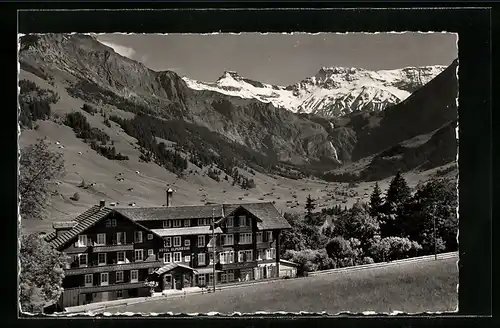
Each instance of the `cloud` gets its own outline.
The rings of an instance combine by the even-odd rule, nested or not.
[[[124,46],[110,42],[102,41],[100,40],[101,43],[107,46],[112,48],[115,52],[123,56],[128,58],[132,58],[136,53],[136,52],[133,48]]]

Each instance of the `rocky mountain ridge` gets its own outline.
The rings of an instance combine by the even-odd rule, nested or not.
[[[357,68],[333,67],[322,67],[315,76],[306,78],[295,84],[286,87],[268,84],[246,78],[233,71],[226,71],[215,83],[207,83],[194,80],[188,77],[182,78],[192,90],[208,90],[248,99],[256,99],[265,103],[270,103],[279,108],[284,108],[296,113],[305,113],[318,115],[328,118],[337,117],[355,112],[366,111],[381,111],[404,100],[413,92],[426,84],[444,70],[445,66],[436,65],[421,67],[408,67],[400,69],[373,71]]]
[[[450,118],[456,118],[456,103],[450,103],[456,96],[456,66],[447,69],[430,82],[426,81],[441,68],[428,68],[428,75],[417,83],[399,82],[398,91],[413,95],[383,111],[378,111],[384,106],[374,100],[363,102],[353,95],[344,99],[341,104],[352,103],[376,106],[369,110],[351,113],[346,110],[343,118],[331,118],[298,110],[294,112],[271,102],[265,102],[252,96],[245,97],[229,94],[236,91],[234,81],[262,89],[271,89],[275,92],[299,93],[309,88],[334,88],[336,82],[347,83],[346,76],[354,76],[353,85],[362,80],[360,76],[373,79],[374,75],[363,70],[331,69],[324,68],[313,78],[307,79],[294,87],[267,86],[259,82],[242,78],[235,72],[227,72],[216,82],[217,90],[193,84],[199,82],[183,78],[171,71],[156,72],[137,62],[120,55],[91,36],[78,34],[48,34],[44,35],[27,35],[22,38],[19,58],[21,69],[32,73],[50,82],[55,80],[66,86],[71,96],[99,106],[105,104],[121,111],[146,116],[158,126],[163,126],[172,133],[181,133],[178,129],[179,124],[188,128],[185,138],[191,138],[196,133],[196,139],[190,139],[192,143],[203,143],[202,147],[215,153],[260,166],[273,167],[280,163],[290,164],[304,169],[317,168],[328,170],[379,152],[400,142],[431,131],[450,122]],[[410,69],[400,70],[400,76],[415,76],[417,71]],[[363,89],[366,95],[379,89],[366,84]],[[425,82],[424,86],[413,92],[420,84]],[[385,72],[395,81],[394,74]],[[339,75],[342,81],[335,81]],[[380,93],[387,98],[391,95]],[[376,137],[371,141],[372,134]]]

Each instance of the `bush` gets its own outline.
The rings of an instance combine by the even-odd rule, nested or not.
[[[361,245],[360,241],[354,238],[347,240],[340,236],[337,236],[331,240],[326,246],[326,251],[328,255],[333,261],[335,263],[335,267],[345,267],[350,266],[357,265],[362,263],[362,258],[363,252],[360,246]]]
[[[422,250],[422,246],[415,241],[411,241],[407,238],[395,237],[387,237],[382,239],[377,235],[372,241],[372,243],[369,249],[369,254],[378,262],[390,261],[405,258],[416,256],[418,255],[418,251]]]
[[[70,197],[70,199],[74,201],[78,201],[80,200],[80,196],[79,193],[74,193],[73,196]]]
[[[364,257],[363,258],[363,264],[373,264],[374,262],[373,258],[366,256]]]

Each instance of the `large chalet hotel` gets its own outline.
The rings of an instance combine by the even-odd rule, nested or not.
[[[280,272],[280,259],[280,247],[279,238],[281,230],[291,228],[272,203],[225,204],[194,206],[169,206],[169,200],[167,195],[167,206],[146,208],[110,208],[103,202],[89,209],[71,221],[54,223],[54,230],[44,238],[55,248],[67,254],[71,259],[66,268],[63,283],[64,290],[59,304],[61,308],[123,298],[149,296],[150,290],[145,281],[156,281],[158,286],[154,289],[159,292],[171,289],[182,289],[186,287],[204,287],[213,285],[214,271],[217,284],[278,277]]]

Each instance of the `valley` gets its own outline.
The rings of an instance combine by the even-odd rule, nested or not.
[[[169,187],[175,190],[173,202],[178,205],[262,201],[273,202],[281,212],[304,212],[305,200],[309,194],[316,199],[318,211],[337,205],[350,208],[357,200],[367,201],[375,183],[385,190],[396,171],[401,169],[411,188],[450,167],[445,175],[453,179],[458,172],[453,168],[456,149],[453,140],[454,129],[434,138],[441,127],[452,123],[456,116],[456,107],[450,105],[456,92],[454,67],[421,68],[425,76],[419,83],[410,83],[416,71],[409,69],[378,73],[389,75],[400,90],[398,99],[375,108],[353,109],[352,105],[357,96],[349,100],[349,107],[334,109],[335,115],[316,115],[318,102],[308,110],[299,110],[299,105],[285,109],[286,102],[277,103],[252,96],[235,95],[236,89],[218,90],[230,80],[250,84],[257,88],[263,85],[228,72],[216,83],[216,87],[179,77],[174,72],[153,72],[140,64],[117,54],[89,36],[47,36],[26,40],[20,56],[21,68],[19,80],[33,81],[38,87],[56,92],[60,99],[51,106],[52,119],[35,122],[37,128],[21,130],[20,148],[35,143],[38,138],[47,138],[53,150],[64,154],[66,174],[54,186],[46,221],[22,221],[23,232],[50,231],[52,222],[76,216],[101,200],[117,206],[162,206],[165,202],[165,190]],[[112,119],[105,125],[105,120],[115,116],[124,119],[132,119],[141,113],[149,115],[159,121],[171,122],[178,120],[203,129],[198,136],[188,130],[177,151],[188,160],[187,167],[180,176],[152,162],[147,163],[140,159],[145,150],[137,145],[138,140],[128,134]],[[65,115],[72,112],[81,112],[93,128],[99,129],[109,136],[117,153],[127,156],[129,160],[111,160],[100,155],[62,123]],[[205,156],[210,153],[223,158],[229,167],[236,166],[240,175],[254,180],[255,188],[243,189],[234,183],[230,172],[221,172],[219,183],[208,175],[215,165],[197,166],[189,160],[193,153]],[[398,148],[390,156],[381,152],[402,143],[408,148],[409,140],[419,147],[426,144],[425,156],[415,156]],[[319,80],[335,82],[342,71],[324,68],[315,79],[305,79],[318,87]],[[411,165],[382,163],[386,157],[398,158],[411,157]],[[439,152],[445,148],[449,154],[427,165],[427,154]],[[361,77],[373,79],[376,74],[361,70],[351,72],[360,76],[357,86],[363,84]],[[158,133],[154,136],[172,151],[176,149],[175,143],[162,139]],[[83,104],[90,104],[99,110],[92,115],[82,110]],[[290,87],[265,86],[288,95]],[[360,173],[371,170],[382,172],[368,179]],[[446,97],[437,99],[435,94],[447,90]],[[76,193],[80,194],[77,201],[70,199]],[[414,127],[401,130],[401,124]],[[427,115],[426,110],[442,114]],[[341,174],[346,174],[351,178],[343,179]],[[422,115],[419,124],[413,124]],[[430,79],[442,72],[434,81]]]

